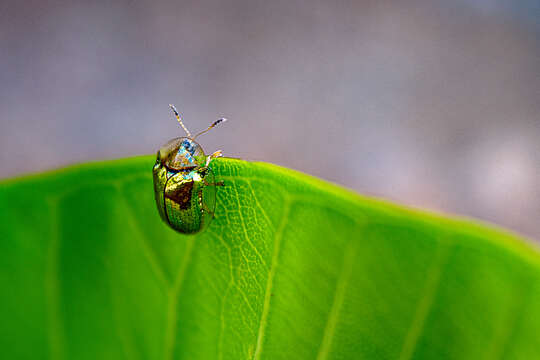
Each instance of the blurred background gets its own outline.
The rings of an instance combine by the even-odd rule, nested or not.
[[[92,160],[155,153],[164,142],[183,133],[170,112],[168,103],[176,103],[192,133],[203,129],[218,117],[226,116],[231,121],[199,138],[207,153],[221,148],[227,156],[266,161],[293,168],[341,184],[357,191],[424,208],[470,216],[499,224],[532,238],[540,239],[540,1],[483,0],[433,1],[250,1],[24,1],[0,3],[0,178]]]

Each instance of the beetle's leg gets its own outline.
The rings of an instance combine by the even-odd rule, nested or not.
[[[207,186],[225,186],[224,181],[222,180],[217,182],[211,183],[207,182],[203,177],[203,183]]]
[[[205,171],[208,167],[211,160],[215,158],[222,157],[223,155],[221,150],[219,150],[208,156],[207,157],[205,166],[200,168],[199,171]],[[212,183],[207,182],[203,177],[202,179],[204,184],[207,186],[211,185],[216,186],[225,186],[224,181],[220,181]]]
[[[223,156],[222,151],[223,150],[218,150],[216,151],[212,154],[209,156],[212,158],[222,157]]]
[[[218,150],[212,154],[208,156],[207,155],[205,167],[207,167],[212,159],[220,157],[224,156],[223,155],[221,150]]]
[[[213,183],[207,182],[203,175],[201,178],[205,186],[211,186],[209,185],[216,186],[225,186],[224,182],[223,180],[216,182]],[[204,173],[208,168],[208,166],[205,166],[200,168],[196,171]]]

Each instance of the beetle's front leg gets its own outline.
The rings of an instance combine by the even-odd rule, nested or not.
[[[221,150],[218,150],[212,154],[208,156],[207,155],[205,167],[209,167],[208,166],[211,160],[215,158],[222,157],[223,155]]]
[[[211,183],[206,180],[204,175],[202,175],[201,178],[202,181],[205,186],[225,186],[224,182],[223,180],[212,183]],[[205,166],[198,169],[199,174],[200,173],[204,173],[203,174],[207,171],[208,167],[209,166]]]

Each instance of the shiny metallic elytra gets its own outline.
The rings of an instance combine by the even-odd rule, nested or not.
[[[207,227],[213,218],[216,204],[216,186],[222,186],[223,182],[216,183],[214,175],[209,165],[212,159],[222,156],[221,151],[217,151],[207,157],[202,148],[194,139],[227,119],[218,119],[205,130],[192,137],[190,133],[182,122],[179,114],[174,106],[170,105],[178,121],[188,136],[173,139],[160,148],[153,170],[154,192],[158,211],[162,220],[174,229],[182,233],[191,234],[197,233]]]

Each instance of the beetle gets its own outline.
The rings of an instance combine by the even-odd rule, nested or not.
[[[216,182],[213,172],[209,165],[212,160],[223,155],[221,149],[206,157],[202,147],[194,140],[227,119],[222,118],[212,123],[208,128],[193,136],[184,125],[178,112],[174,105],[169,104],[177,120],[186,133],[188,137],[180,137],[172,139],[159,149],[153,171],[153,179],[155,199],[161,219],[178,232],[188,234],[194,234],[206,228],[214,216],[216,197],[216,186],[224,186],[223,182]]]

